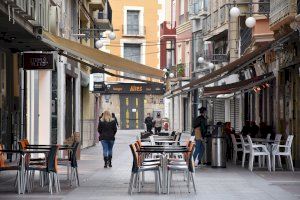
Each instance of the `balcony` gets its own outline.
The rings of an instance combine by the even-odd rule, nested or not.
[[[250,46],[252,39],[252,29],[250,28],[244,28],[246,29],[242,29],[240,35],[241,33],[241,55],[243,55],[244,54],[246,49]]]
[[[229,58],[227,54],[204,54],[204,60],[211,62],[216,63],[228,62],[229,60]]]
[[[107,29],[105,30],[112,29],[112,10],[109,2],[108,0],[103,11],[96,12],[96,17],[94,17],[96,25],[97,25],[102,29]]]
[[[103,11],[105,7],[105,0],[90,0],[89,4],[88,2],[89,8],[91,11],[95,11],[98,10]]]
[[[294,20],[294,18],[297,14],[297,0],[273,0],[271,1],[270,2],[270,11],[269,22],[270,28],[272,31],[280,29],[280,27],[284,25],[285,24],[287,24]]]
[[[209,15],[203,19],[203,34],[205,35],[209,34],[209,33],[211,29],[211,15]]]
[[[175,22],[173,25],[172,23],[168,21],[163,21],[165,22],[161,23],[160,28],[160,35],[161,37],[165,35],[168,36],[176,36],[176,27]]]
[[[39,26],[44,28],[42,29],[48,30],[49,26],[49,12],[50,4],[49,0],[35,0],[37,1],[31,0],[26,0],[28,1],[20,0],[8,0],[3,2],[6,3],[8,7],[8,11],[11,15],[10,18],[13,18],[15,14],[18,15],[26,20],[27,20],[34,26]]]
[[[270,11],[270,0],[259,0],[260,3],[267,3],[265,4],[259,4],[258,11],[259,12],[265,13],[269,13]]]
[[[131,25],[127,24],[128,25],[123,25],[122,28],[122,32],[123,36],[130,37],[145,37],[146,33],[146,27],[144,26]]]
[[[218,21],[219,15],[218,14],[218,10],[217,10],[213,12],[212,17],[212,26],[213,28],[217,28],[218,26]]]

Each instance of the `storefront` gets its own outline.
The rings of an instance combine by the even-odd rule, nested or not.
[[[144,129],[144,122],[145,116],[149,113],[153,116],[160,112],[164,117],[164,106],[163,95],[165,91],[163,84],[137,83],[118,83],[116,84],[110,84],[106,86],[106,90],[103,92],[101,92],[101,110],[108,110],[116,115],[121,129]]]

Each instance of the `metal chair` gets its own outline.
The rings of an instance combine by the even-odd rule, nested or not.
[[[141,160],[138,155],[136,148],[134,144],[131,144],[129,145],[132,153],[133,159],[133,163],[132,167],[131,174],[128,191],[129,194],[132,195],[133,189],[135,184],[137,183],[138,185],[138,190],[140,193],[141,189],[141,185],[140,176],[141,172],[152,171],[155,173],[155,187],[157,192],[160,193],[161,178],[160,177],[160,169],[159,165],[146,165],[146,166],[142,164]]]
[[[168,174],[167,175],[167,191],[169,195],[170,185],[171,185],[172,173],[174,171],[182,171],[186,173],[187,173],[187,182],[188,192],[190,192],[190,181],[192,181],[193,185],[194,191],[196,194],[196,189],[194,180],[194,176],[195,170],[193,156],[192,156],[194,151],[195,145],[196,144],[192,143],[189,148],[189,150],[187,154],[185,163],[183,163],[171,164],[167,165]]]

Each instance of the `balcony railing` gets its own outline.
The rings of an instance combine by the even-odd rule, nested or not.
[[[278,23],[287,18],[295,16],[297,13],[297,0],[273,0],[271,1],[270,2],[270,15],[269,20],[270,26],[271,28]]]
[[[205,60],[208,61],[216,63],[228,62],[229,59],[227,54],[205,54],[204,57]]]
[[[223,25],[227,20],[228,13],[228,9],[226,5],[222,5],[224,6],[220,7],[219,14],[220,25]]]
[[[128,25],[123,25],[122,28],[122,32],[124,36],[132,36],[141,37],[145,36],[146,32],[146,28],[145,26],[141,26],[126,24]]]
[[[241,55],[244,54],[245,50],[248,48],[251,43],[252,37],[252,29],[250,28],[246,28],[242,30],[241,31]]]
[[[218,18],[219,18],[218,14],[218,10],[217,10],[213,12],[212,17],[213,18],[212,21],[213,19],[212,23],[212,27],[217,28],[218,26]]]
[[[200,7],[199,2],[194,2],[190,4],[189,7],[189,14],[192,15],[198,15],[199,11],[200,11]]]
[[[34,26],[40,26],[44,28],[46,30],[48,30],[49,26],[49,12],[50,4],[49,0],[5,0],[7,1],[3,1],[8,5],[9,12],[12,13],[10,12],[14,13],[9,17],[13,17],[15,13],[21,16],[25,19],[30,21]]]
[[[269,13],[270,11],[270,0],[259,0],[260,3],[265,3],[263,4],[259,4],[259,6],[258,11],[264,13]]]
[[[203,31],[204,35],[206,35],[210,32],[211,28],[211,15],[209,15],[203,19]]]

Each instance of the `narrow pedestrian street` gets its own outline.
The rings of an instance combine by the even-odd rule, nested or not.
[[[188,193],[182,174],[175,175],[173,183],[169,195],[162,194],[158,195],[155,193],[153,184],[149,183],[154,181],[152,172],[146,175],[146,183],[142,193],[134,192],[132,196],[127,193],[132,161],[130,150],[128,145],[135,141],[136,135],[141,131],[137,130],[120,130],[117,134],[117,139],[114,147],[113,168],[103,169],[102,152],[102,147],[98,145],[93,147],[82,150],[79,163],[80,187],[77,188],[68,186],[64,169],[59,173],[62,187],[62,192],[58,194],[48,195],[47,187],[41,188],[38,185],[38,180],[36,176],[35,186],[31,194],[17,195],[13,186],[14,174],[1,173],[0,178],[0,199],[29,199],[33,200],[38,199],[60,199],[73,200],[78,199],[91,200],[102,199],[106,200],[129,199],[184,199],[227,200],[239,200],[237,199],[252,200],[289,200],[300,199],[300,180],[300,171],[293,172],[285,171],[268,172],[264,170],[257,169],[251,172],[247,169],[243,169],[240,165],[230,165],[225,169],[213,169],[209,167],[197,168],[195,178],[197,194],[192,191]],[[183,141],[189,135],[184,135]]]

